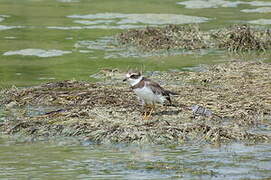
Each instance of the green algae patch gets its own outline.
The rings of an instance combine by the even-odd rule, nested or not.
[[[101,71],[101,75],[106,77],[104,82],[94,83],[71,81],[54,82],[28,88],[18,89],[14,87],[10,89],[2,90],[1,95],[1,101],[4,118],[0,123],[1,131],[10,134],[17,134],[38,137],[62,135],[67,136],[83,136],[91,141],[104,143],[108,142],[145,143],[166,144],[170,143],[199,142],[224,143],[232,141],[261,142],[271,140],[271,97],[271,80],[270,63],[254,62],[231,62],[225,64],[206,66],[204,72],[163,72],[156,74],[150,78],[168,83],[163,87],[181,94],[172,98],[174,106],[158,106],[151,119],[147,120],[142,120],[142,109],[136,97],[126,84],[122,83],[121,79],[125,74],[115,69],[111,71]],[[211,115],[199,114],[192,109],[195,104],[211,111]]]
[[[234,25],[226,28],[216,29],[208,31],[204,31],[200,30],[199,26],[195,25],[169,25],[162,27],[149,27],[142,29],[133,29],[117,34],[116,38],[120,45],[125,46],[133,46],[143,51],[153,51],[160,50],[181,49],[191,50],[202,49],[217,49],[226,50],[234,52],[238,52],[255,50],[262,51],[269,50],[271,47],[271,38],[270,29],[262,29],[251,26],[245,25]]]

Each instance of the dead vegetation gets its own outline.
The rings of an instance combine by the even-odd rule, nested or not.
[[[181,26],[179,25],[169,25],[164,27],[148,27],[144,29],[134,29],[123,32],[117,35],[116,38],[120,45],[134,46],[141,50],[146,51],[162,50],[177,49],[184,49],[189,50],[202,49],[213,48],[227,50],[233,52],[238,52],[255,50],[262,51],[269,50],[271,47],[271,34],[269,29],[261,29],[253,27],[246,25],[236,25],[226,28],[215,30],[207,31],[205,32],[200,30],[198,26],[192,25]]]
[[[192,50],[190,49],[198,49],[207,48],[208,44],[204,40],[204,34],[199,31],[198,27],[194,26],[185,26],[169,25],[164,27],[148,27],[144,29],[134,29],[123,32],[116,36],[118,40],[121,44],[131,44],[143,49],[147,50],[170,49],[175,49],[180,48]]]
[[[126,85],[119,80],[116,84],[112,84],[110,80],[102,83],[92,83],[73,81],[66,81],[46,84],[36,87],[19,89],[15,88],[6,90],[1,93],[2,98],[1,103],[5,111],[5,121],[1,123],[0,127],[5,133],[29,135],[36,137],[61,135],[70,136],[83,136],[94,142],[165,143],[181,143],[189,141],[225,142],[232,141],[270,141],[271,117],[271,64],[258,62],[234,62],[225,64],[209,66],[207,72],[183,72],[161,73],[151,78],[161,81],[167,81],[166,88],[179,93],[181,96],[173,97],[175,106],[158,107],[151,120],[143,121],[141,115],[141,109],[135,96]],[[202,116],[193,114],[190,107],[194,105],[200,105],[213,112],[213,116]],[[123,75],[119,71],[109,74],[114,78]]]
[[[270,49],[271,49],[271,34],[269,29],[265,30],[262,30],[251,27],[247,25],[236,25],[229,28],[222,29],[217,31],[214,33],[212,33],[212,37],[216,43],[216,47],[223,49],[227,49],[227,50],[236,52],[241,51],[249,51],[253,50],[264,51]]]

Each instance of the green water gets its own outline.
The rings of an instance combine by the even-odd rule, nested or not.
[[[150,20],[155,22],[148,24],[144,22],[144,17],[139,17],[121,18],[119,17],[106,19],[97,17],[93,19],[73,18],[69,16],[76,15],[80,16],[89,15],[94,15],[98,13],[103,13],[137,14],[166,14],[185,15],[194,18],[209,18],[203,23],[199,23],[202,29],[209,29],[216,28],[235,23],[264,18],[268,18],[271,13],[246,13],[240,12],[240,9],[254,8],[246,4],[242,4],[235,8],[190,9],[185,8],[181,5],[177,5],[175,0],[165,0],[161,1],[153,0],[136,1],[128,0],[108,0],[104,1],[96,0],[89,1],[85,0],[67,2],[54,0],[0,0],[0,15],[9,17],[0,17],[0,26],[18,27],[6,30],[0,27],[0,59],[1,63],[0,68],[0,86],[9,87],[13,85],[20,86],[29,86],[50,81],[57,81],[67,79],[86,80],[91,81],[96,80],[88,76],[97,72],[102,68],[115,68],[126,69],[129,67],[140,67],[144,66],[146,70],[157,70],[180,69],[187,67],[194,66],[202,63],[206,64],[226,61],[230,59],[224,52],[197,52],[183,55],[165,56],[133,57],[128,55],[124,56],[118,55],[105,49],[91,49],[74,47],[79,41],[96,41],[104,37],[109,37],[124,30],[116,28],[101,29],[101,26],[109,26],[118,27],[118,25],[156,25],[160,20],[154,21],[156,17]],[[18,55],[4,56],[3,54],[9,51],[17,51],[30,48],[33,49],[69,51],[71,53],[53,57],[26,56]],[[102,22],[93,25],[88,29],[82,24],[75,22],[84,20],[89,21],[113,21],[112,23]],[[66,30],[58,29],[52,29],[52,27],[66,27]],[[196,22],[188,18],[184,23]],[[131,22],[133,18],[137,18],[135,22]],[[79,29],[72,29],[72,27],[79,27]],[[170,15],[167,19],[171,19]],[[181,22],[183,18],[179,18]],[[270,59],[270,55],[266,56]]]
[[[217,51],[200,51],[180,53],[169,52],[163,55],[155,56],[138,53],[134,54],[128,50],[106,45],[106,41],[117,33],[134,26],[158,25],[169,23],[175,20],[180,24],[194,22],[198,22],[201,28],[205,30],[222,27],[237,23],[245,23],[253,20],[270,19],[270,12],[264,13],[257,12],[251,13],[240,12],[245,9],[254,9],[271,6],[267,4],[257,5],[242,3],[235,7],[221,7],[228,6],[225,2],[236,2],[217,0],[218,4],[212,1],[214,8],[201,8],[195,9],[176,4],[176,0],[142,0],[138,1],[128,0],[0,0],[0,87],[21,86],[31,86],[45,82],[71,79],[93,81],[99,81],[89,76],[104,68],[118,68],[124,70],[130,67],[142,67],[146,70],[167,70],[176,69],[181,70],[186,67],[192,67],[201,64],[208,64],[219,63],[234,59],[271,61],[270,52],[261,55],[245,54],[239,56]],[[235,144],[219,147],[207,145],[189,144],[175,147],[148,145],[93,145],[86,143],[80,143],[76,140],[61,138],[54,141],[29,142],[0,136],[0,179],[141,179],[250,179],[271,178],[271,144],[265,144],[251,145]],[[28,52],[24,49],[35,49]],[[21,55],[22,51],[29,55]],[[181,18],[177,15],[187,15]],[[257,1],[267,3],[270,1]],[[268,23],[265,27],[271,27]],[[54,50],[58,50],[59,55]]]
[[[271,146],[268,144],[249,145],[233,144],[226,146],[217,147],[209,145],[197,145],[189,144],[181,146],[121,145],[94,145],[83,143],[79,144],[74,139],[66,139],[60,138],[56,141],[52,142],[46,142],[26,143],[9,139],[0,139],[0,178],[3,179],[136,179],[228,179],[248,179],[271,178]]]

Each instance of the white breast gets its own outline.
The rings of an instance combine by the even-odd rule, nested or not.
[[[144,104],[148,104],[159,103],[163,104],[166,99],[165,97],[160,94],[154,94],[151,89],[145,86],[142,88],[140,88],[134,89],[134,91],[139,98],[144,101]]]

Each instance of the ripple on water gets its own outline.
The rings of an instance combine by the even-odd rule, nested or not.
[[[71,53],[71,51],[53,50],[55,49],[50,50],[36,49],[21,49],[23,50],[11,51],[6,52],[2,55],[10,56],[11,55],[17,55],[30,56],[47,57],[51,57],[60,56],[62,55]]]
[[[23,26],[12,26],[0,25],[0,30],[6,30],[18,28],[23,28]],[[4,21],[6,18],[11,17],[7,15],[0,15],[0,22]]]
[[[250,9],[245,9],[241,10],[241,12],[250,13],[270,13],[271,11],[271,7],[260,7],[262,8]]]
[[[252,179],[268,178],[271,174],[270,153],[270,144],[249,145],[239,144],[240,143],[218,146],[203,146],[190,144],[170,147],[158,145],[123,145],[119,144],[111,145],[110,144],[98,145],[80,146],[76,139],[60,138],[48,142],[26,143],[19,143],[18,138],[14,141],[5,140],[0,138],[0,145],[1,149],[0,158],[0,176],[9,179],[13,177],[20,179],[30,179],[34,177],[38,179],[45,179],[49,177],[52,179],[78,179],[78,177],[85,179]]]
[[[220,0],[211,0],[207,1],[199,0],[190,0],[188,1],[178,2],[177,4],[186,6],[184,7],[186,8],[197,9],[206,8],[210,8],[227,7],[237,7],[240,3],[240,1],[235,2]]]
[[[87,20],[76,20],[73,22],[85,25],[101,24],[108,24],[116,22],[113,20],[95,20],[91,21]]]
[[[85,25],[86,26],[50,26],[46,28],[53,29],[69,30],[78,29],[121,29],[142,28],[147,26],[145,25],[152,26],[162,25],[169,24],[180,24],[197,23],[201,23],[206,22],[210,20],[209,18],[193,16],[182,15],[176,14],[131,14],[111,13],[96,13],[98,14],[78,15],[73,15],[67,16],[68,18],[77,19],[73,22]]]
[[[211,8],[228,7],[236,7],[241,4],[245,4],[253,6],[271,6],[271,2],[259,1],[253,1],[249,2],[243,1],[235,1],[217,0],[207,0],[209,1],[203,0],[187,0],[189,1],[178,2],[177,4],[186,6],[184,7],[187,8],[196,9],[207,8]]]
[[[0,15],[0,22],[4,20],[6,20],[4,19],[10,16],[7,15]]]
[[[112,37],[106,36],[93,41],[91,40],[87,40],[79,41],[73,46],[76,48],[84,48],[96,50],[101,50],[110,51],[110,49],[113,50],[117,50],[119,49],[115,43],[114,45],[114,38]]]
[[[68,3],[81,2],[78,0],[57,0],[57,2]]]
[[[74,46],[80,53],[92,53],[96,50],[99,50],[104,51],[104,58],[107,59],[126,57],[131,57],[136,58],[143,57],[158,56],[162,56],[186,54],[191,54],[195,53],[195,51],[180,50],[172,50],[149,52],[144,52],[133,47],[120,47],[119,45],[113,37],[105,36],[107,37],[103,37],[96,40],[85,40],[76,42]],[[197,54],[203,55],[208,53],[208,51],[204,50],[200,50],[196,52],[199,53]]]
[[[3,38],[7,39],[16,39],[16,37],[10,36],[7,36]]]
[[[248,21],[247,23],[253,24],[266,25],[270,25],[271,23],[271,19],[260,19],[256,20]]]
[[[73,30],[90,29],[126,29],[139,28],[143,28],[146,26],[142,25],[121,25],[117,26],[101,25],[95,25],[91,26],[69,26],[71,27],[63,26],[50,26],[46,28],[50,29],[67,30]]]
[[[93,20],[100,19],[116,19],[116,23],[119,24],[135,24],[139,23],[148,24],[155,24],[159,25],[164,24],[180,24],[195,23],[199,23],[208,21],[210,19],[203,17],[189,16],[185,15],[169,14],[131,14],[111,13],[96,13],[98,14],[78,15],[74,15],[66,16],[70,18],[83,19],[95,19]]]
[[[57,78],[53,77],[40,77],[37,79],[42,80],[53,80]]]
[[[0,25],[0,30],[6,30],[18,28],[23,28],[23,26],[10,26]]]

